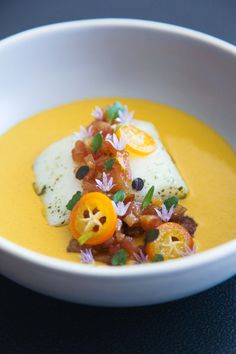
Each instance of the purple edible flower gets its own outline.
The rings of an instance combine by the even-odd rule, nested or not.
[[[129,124],[133,121],[134,111],[128,112],[128,108],[126,105],[124,108],[124,111],[120,110],[118,112],[118,117],[116,119],[117,122],[122,123],[129,123]]]
[[[81,250],[80,253],[80,259],[81,263],[93,263],[94,261],[94,260],[91,249],[84,249],[86,250]]]
[[[197,252],[197,248],[195,244],[193,247],[194,248],[191,248],[187,245],[185,245],[185,252],[179,251],[178,252],[179,255],[184,257],[185,256],[189,256],[195,254]]]
[[[132,202],[128,202],[127,204],[125,204],[122,202],[121,201],[116,204],[113,200],[112,202],[114,207],[117,215],[122,217],[123,216],[125,215],[131,203]]]
[[[108,179],[107,175],[104,171],[103,173],[102,177],[102,181],[98,179],[95,179],[97,187],[101,189],[104,192],[108,192],[116,185],[114,184],[113,183],[113,178]]]
[[[116,134],[110,135],[112,134],[108,134],[105,139],[105,141],[109,142],[114,148],[115,149],[118,151],[120,151],[124,150],[124,149],[126,145],[126,140],[121,137],[119,140]]]
[[[155,209],[158,215],[161,219],[162,221],[167,222],[170,220],[174,212],[175,207],[174,206],[173,204],[170,209],[169,208],[169,212],[167,209],[165,205],[166,204],[163,204],[161,210],[158,210],[156,207]]]
[[[77,140],[81,140],[89,138],[93,135],[92,130],[93,129],[91,125],[87,130],[85,127],[81,126],[79,132],[74,132],[73,135],[76,140],[77,142]]]
[[[135,262],[136,264],[147,263],[148,259],[148,256],[144,254],[142,250],[140,249],[139,248],[139,252],[137,252],[133,253],[133,257],[135,258]]]
[[[104,112],[103,111],[99,106],[96,106],[92,112],[91,114],[93,117],[94,118],[98,120],[101,120],[103,117]]]

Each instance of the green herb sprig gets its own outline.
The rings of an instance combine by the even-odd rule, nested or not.
[[[114,195],[113,200],[117,205],[118,202],[122,202],[124,200],[125,196],[125,194],[123,190],[121,190],[117,191]]]
[[[84,234],[80,236],[78,240],[80,245],[82,245],[94,236],[94,233],[90,231],[91,232],[84,233]]]
[[[169,198],[164,201],[164,205],[166,206],[167,210],[168,212],[172,206],[176,207],[178,203],[179,199],[177,198],[179,197],[173,196]]]
[[[112,264],[113,266],[124,265],[126,264],[128,258],[128,254],[126,250],[122,249],[121,249],[116,252],[116,253],[112,258]]]
[[[68,210],[72,210],[76,203],[80,200],[82,193],[79,191],[77,191],[72,197],[68,203],[67,203],[66,207]]]
[[[92,139],[91,143],[91,147],[94,153],[95,152],[96,152],[101,148],[103,140],[101,133],[97,133]]]
[[[105,167],[107,171],[111,171],[112,168],[116,160],[115,158],[111,158],[111,159],[105,161],[104,164]]]
[[[119,111],[124,111],[124,106],[118,102],[116,102],[108,108],[106,112],[106,116],[108,121],[112,122],[114,120],[118,117]]]
[[[152,186],[148,191],[143,200],[142,205],[142,209],[145,209],[151,202],[153,197],[154,191],[154,186]]]
[[[164,258],[162,254],[159,253],[157,254],[153,257],[152,262],[160,262],[164,261]]]
[[[159,230],[155,229],[151,230],[148,230],[146,233],[145,243],[146,241],[146,243],[150,243],[154,241],[158,238],[159,234]]]
[[[34,181],[33,185],[33,188],[35,192],[38,196],[43,196],[41,195],[45,194],[47,187],[45,184],[41,189],[40,191],[38,188],[38,187]]]

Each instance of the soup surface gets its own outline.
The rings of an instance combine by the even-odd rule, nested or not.
[[[195,237],[199,252],[205,250],[235,238],[236,182],[236,154],[222,138],[206,125],[190,115],[168,106],[140,99],[114,98],[102,98],[75,102],[36,115],[15,126],[0,138],[0,154],[1,158],[0,185],[1,202],[0,207],[0,234],[6,238],[22,246],[46,255],[73,261],[78,261],[78,254],[67,253],[66,248],[71,237],[67,226],[55,227],[47,225],[41,200],[35,193],[32,186],[34,179],[32,167],[33,161],[47,146],[79,129],[81,125],[86,126],[91,122],[91,110],[95,105],[104,106],[118,100],[122,103],[128,105],[130,110],[135,110],[135,118],[150,121],[155,125],[166,148],[173,158],[188,186],[190,191],[186,199],[181,200],[181,204],[187,208],[188,212],[199,224]]]

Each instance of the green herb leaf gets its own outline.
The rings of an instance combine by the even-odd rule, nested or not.
[[[90,231],[90,232],[85,233],[79,237],[78,241],[80,245],[84,245],[83,244],[94,236],[94,233]]]
[[[101,134],[99,133],[95,135],[92,139],[91,143],[91,147],[93,151],[93,152],[97,152],[101,147],[103,139]]]
[[[106,112],[106,114],[107,120],[111,122],[112,121],[118,117],[118,112],[120,111],[124,111],[124,106],[118,102],[116,102],[111,106],[110,106]]]
[[[127,264],[126,263],[128,258],[128,254],[126,250],[122,249],[121,249],[116,252],[116,253],[112,258],[112,265],[116,266],[121,265]]]
[[[123,190],[120,190],[116,192],[113,198],[113,201],[117,204],[119,202],[123,201],[125,197],[125,194]]]
[[[116,160],[115,158],[111,158],[111,159],[105,161],[104,163],[105,167],[107,170],[107,171],[111,171],[112,168]]]
[[[72,196],[71,200],[67,203],[66,207],[68,210],[72,210],[75,205],[79,200],[81,198],[81,194],[83,194],[79,191],[77,192]]]
[[[154,241],[158,238],[159,234],[159,230],[155,229],[151,230],[148,230],[146,233],[146,237],[145,241],[146,243],[150,243]]]
[[[45,184],[41,189],[42,190],[39,190],[37,185],[34,181],[33,186],[33,188],[36,194],[39,196],[43,195],[46,191],[47,188]]]
[[[179,197],[173,196],[169,198],[164,201],[164,203],[168,211],[169,211],[173,204],[174,206],[175,207],[176,207],[178,203],[179,199],[177,198]]]
[[[164,258],[162,254],[159,253],[157,254],[153,257],[152,262],[160,262],[164,261]]]
[[[152,186],[147,193],[144,198],[142,204],[142,208],[144,209],[149,205],[152,200],[152,199],[154,192],[154,186]]]

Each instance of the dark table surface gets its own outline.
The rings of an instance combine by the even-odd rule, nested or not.
[[[87,354],[124,353],[166,353],[236,354],[236,277],[221,285],[199,295],[179,301],[162,305],[138,308],[122,309],[97,308],[66,303],[43,296],[23,288],[0,276],[0,354],[71,353]],[[39,0],[0,0],[0,39],[20,31],[34,27],[51,23],[79,19],[102,17],[119,17],[140,18],[160,21],[179,25],[202,31],[230,42],[236,45],[236,0],[121,0],[117,1],[109,0]]]

